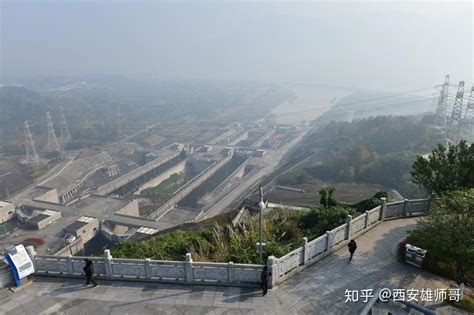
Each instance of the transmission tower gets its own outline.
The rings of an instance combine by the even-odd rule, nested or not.
[[[464,81],[460,81],[456,95],[456,96],[451,117],[451,124],[455,123],[453,122],[457,122],[461,119],[464,91]]]
[[[32,135],[30,131],[28,120],[24,122],[25,132],[25,139],[26,157],[26,161],[27,163],[31,163],[33,162],[37,165],[41,164],[40,163],[39,159],[32,136]]]
[[[447,128],[449,137],[454,143],[458,142],[460,137],[460,133],[462,110],[463,101],[464,93],[464,81],[460,81],[457,92],[455,98],[452,112],[448,127]]]
[[[60,151],[59,145],[55,132],[52,120],[49,112],[46,113],[47,121],[48,141],[46,148],[46,150],[51,151]]]
[[[64,109],[62,105],[60,107],[61,118],[60,129],[60,140],[61,144],[64,144],[70,141],[71,138],[64,112]]]
[[[436,114],[438,125],[441,125],[446,123],[447,101],[448,97],[449,81],[449,75],[445,75],[445,80],[443,85],[441,85],[440,95],[439,96],[437,105]]]
[[[461,124],[462,131],[462,135],[466,137],[466,140],[473,141],[474,141],[474,85],[473,85],[470,90],[470,94],[464,115],[462,121],[461,119],[462,125]]]

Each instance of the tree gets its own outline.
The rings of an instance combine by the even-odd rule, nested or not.
[[[474,189],[466,191],[451,192],[437,200],[436,206],[429,214],[419,220],[420,228],[411,232],[411,238],[415,241],[416,245],[428,250],[429,255],[435,260],[453,263],[456,281],[461,282],[466,282],[466,274],[472,274],[474,263]]]
[[[463,140],[457,145],[450,146],[448,150],[442,145],[438,145],[438,148],[433,150],[431,154],[426,158],[418,156],[415,161],[411,173],[414,183],[438,195],[442,195],[448,192],[458,190],[474,188],[474,144],[469,145]]]
[[[323,188],[319,191],[320,199],[320,204],[325,207],[327,208],[338,205],[339,203],[335,198],[335,188],[331,187],[327,188]]]
[[[335,228],[346,222],[347,215],[351,215],[355,218],[357,214],[355,210],[349,207],[340,205],[329,207],[320,206],[304,214],[299,221],[299,228],[308,231],[309,235],[305,235],[309,238],[317,237],[324,234],[327,231]]]

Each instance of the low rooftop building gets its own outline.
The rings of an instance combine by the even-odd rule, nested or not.
[[[36,216],[27,221],[29,227],[36,229],[41,229],[54,222],[60,219],[61,217],[61,212],[47,209],[43,211],[39,214]]]
[[[13,203],[6,202],[2,201],[0,201],[0,223],[2,223],[11,220],[15,215],[15,207]]]
[[[70,225],[65,228],[64,230],[67,235],[72,235],[76,237],[80,237],[84,244],[91,240],[99,231],[99,223],[98,219],[91,217],[83,216]]]

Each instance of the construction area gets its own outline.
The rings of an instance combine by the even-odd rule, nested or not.
[[[67,125],[64,119],[61,123],[61,136],[57,138],[51,117],[48,113],[48,147],[62,155],[62,160],[45,175],[6,200],[12,206],[14,213],[9,220],[14,230],[5,232],[1,241],[2,245],[35,242],[37,253],[61,255],[89,254],[124,240],[152,234],[187,223],[204,220],[234,208],[252,193],[263,177],[272,173],[285,155],[310,129],[304,126],[277,125],[271,122],[262,120],[249,123],[232,123],[225,125],[215,123],[203,124],[196,130],[193,125],[167,126],[149,128],[135,138],[102,147],[77,151],[65,151],[62,145],[68,141]],[[25,122],[25,135],[27,151],[26,163],[38,166],[43,160],[38,156],[28,122]],[[176,140],[190,140],[185,143]]]

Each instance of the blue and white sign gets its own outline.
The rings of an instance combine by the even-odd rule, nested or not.
[[[18,286],[21,284],[21,280],[25,278],[29,275],[34,273],[34,267],[33,263],[24,246],[20,244],[20,245],[15,246],[7,252],[6,258],[12,270],[16,285]]]

